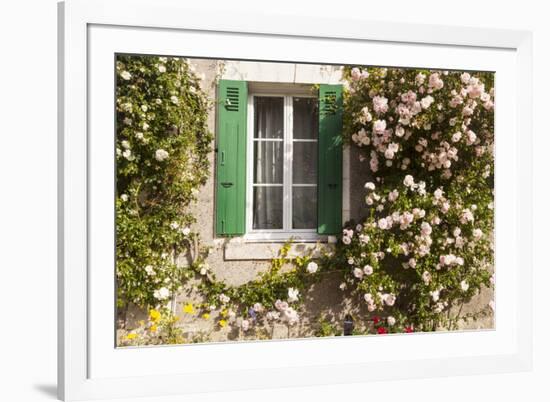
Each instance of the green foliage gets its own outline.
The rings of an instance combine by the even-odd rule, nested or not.
[[[247,317],[249,308],[253,307],[257,302],[267,309],[272,308],[276,300],[286,300],[288,296],[288,288],[297,289],[302,294],[309,289],[312,284],[320,280],[321,270],[313,274],[307,272],[305,268],[311,260],[311,256],[307,255],[291,259],[288,254],[292,243],[288,241],[280,248],[278,257],[272,259],[268,270],[259,274],[255,279],[240,286],[229,286],[222,282],[217,280],[214,275],[209,275],[200,285],[200,292],[208,299],[204,307],[211,305],[220,305],[220,295],[228,296],[230,300],[227,304]]]
[[[121,55],[117,57],[116,66],[117,87],[116,92],[116,246],[118,307],[125,307],[129,302],[142,306],[156,306],[178,288],[187,276],[185,270],[174,263],[175,256],[189,253],[196,241],[196,235],[188,228],[195,220],[186,208],[196,199],[199,189],[205,182],[210,171],[208,157],[212,137],[207,128],[208,100],[200,88],[199,80],[184,59],[162,57]]]
[[[334,325],[323,316],[321,316],[318,321],[318,327],[315,332],[315,336],[319,337],[323,337],[334,336],[339,335],[339,331],[337,327],[337,326]]]

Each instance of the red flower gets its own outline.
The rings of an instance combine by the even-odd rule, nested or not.
[[[378,334],[387,334],[387,332],[386,328],[382,327],[379,327],[377,330]]]
[[[414,332],[414,330],[412,326],[406,326],[404,332],[406,333],[410,333]]]
[[[379,323],[380,322],[380,318],[378,316],[374,316],[373,319],[373,321],[375,325]]]

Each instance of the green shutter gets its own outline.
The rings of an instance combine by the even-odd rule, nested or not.
[[[342,227],[342,127],[343,108],[342,86],[321,84],[319,91],[319,118],[318,169],[319,173],[318,182],[318,234],[336,234],[340,232]]]
[[[243,81],[220,80],[218,87],[218,104],[217,111],[218,121],[216,165],[216,234],[222,236],[239,235],[245,233],[246,157],[246,134],[247,112],[247,83]]]

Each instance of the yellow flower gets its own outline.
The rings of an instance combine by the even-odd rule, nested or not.
[[[151,325],[150,330],[152,332],[156,332],[158,328],[157,325]]]
[[[128,340],[132,340],[136,338],[137,336],[137,334],[135,333],[129,333],[129,335],[128,333],[126,337]]]
[[[203,317],[201,318],[208,319],[210,318],[210,314],[209,313],[205,313],[201,316]]]
[[[149,312],[150,319],[153,321],[157,321],[161,316],[160,312],[154,309],[151,309]]]
[[[220,317],[221,316],[225,318],[227,316],[228,312],[225,308],[224,311],[223,309],[220,313]]]
[[[222,319],[222,320],[219,321],[220,328],[221,327],[223,328],[227,326],[227,321]]]
[[[183,312],[186,313],[190,314],[194,314],[194,308],[192,304],[190,302],[183,307]]]

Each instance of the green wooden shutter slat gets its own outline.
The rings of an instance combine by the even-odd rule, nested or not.
[[[318,180],[318,234],[338,234],[342,227],[342,145],[343,109],[342,86],[321,84],[319,91],[319,118],[318,169],[319,173]]]
[[[240,235],[245,233],[246,173],[246,155],[247,91],[247,85],[246,81],[220,80],[218,87],[218,101],[217,108],[218,122],[216,166],[216,235],[225,236]]]

